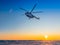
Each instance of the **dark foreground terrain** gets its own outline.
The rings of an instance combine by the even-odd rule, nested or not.
[[[0,40],[0,45],[60,45],[60,41],[59,40],[53,41],[48,41],[36,40]]]

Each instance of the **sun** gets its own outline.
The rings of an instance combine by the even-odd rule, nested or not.
[[[45,37],[46,40],[48,37],[48,35],[43,36]]]

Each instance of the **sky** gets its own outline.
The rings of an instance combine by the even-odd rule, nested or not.
[[[44,36],[47,35],[49,36],[54,35],[56,38],[57,35],[60,36],[59,33],[60,35],[60,0],[0,0],[0,39],[33,39],[35,38],[30,38],[32,35],[32,37],[36,37],[35,40],[38,36],[38,40],[39,39]],[[40,11],[44,11],[41,13],[33,13],[33,15],[37,16],[35,17],[40,17],[40,20],[34,19],[36,18],[30,19],[29,18],[25,16],[25,11],[24,11],[19,8],[23,8],[29,11],[31,11],[35,3],[36,4],[37,3],[37,5],[35,9],[34,8],[33,12]],[[59,37],[58,39],[60,39]],[[23,38],[24,37],[26,38]]]

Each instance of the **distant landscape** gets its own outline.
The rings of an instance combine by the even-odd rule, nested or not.
[[[49,41],[51,40],[44,40],[46,41],[42,40],[0,40],[0,45],[60,45],[60,40],[58,40],[52,41],[53,40]]]

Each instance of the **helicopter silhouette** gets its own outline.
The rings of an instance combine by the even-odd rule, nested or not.
[[[35,4],[30,12],[25,9],[21,8],[20,9],[25,11],[25,14],[29,19],[33,18],[40,19],[40,17],[37,17],[32,14],[35,13],[41,13],[42,11],[37,12],[33,12],[33,11],[35,8],[37,4]]]

